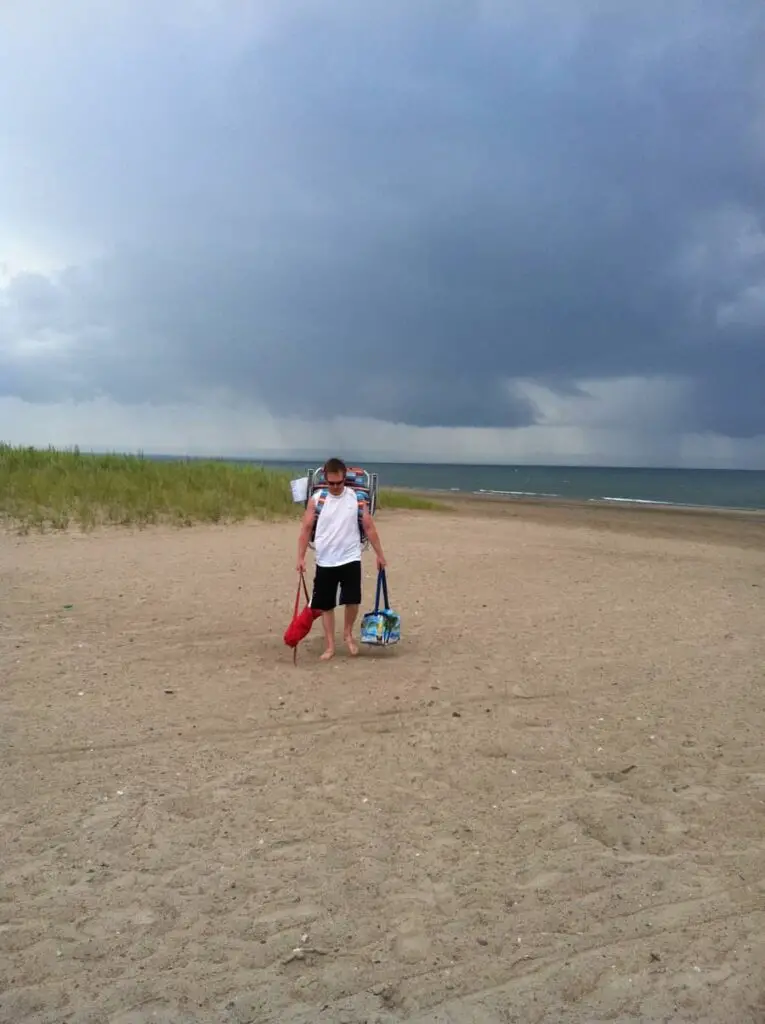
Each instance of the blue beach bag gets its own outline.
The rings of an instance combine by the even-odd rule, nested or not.
[[[374,611],[368,612],[362,618],[360,630],[360,641],[365,644],[379,646],[397,644],[401,639],[401,623],[400,616],[390,608],[388,595],[386,574],[384,569],[379,569],[378,574]],[[381,594],[383,599],[382,608],[380,602]]]

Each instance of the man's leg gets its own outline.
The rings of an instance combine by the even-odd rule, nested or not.
[[[353,638],[353,628],[359,611],[361,600],[361,562],[353,562],[343,568],[343,574],[341,584],[341,602],[344,606],[344,641],[350,654],[354,656],[358,654],[358,647]]]
[[[345,605],[344,622],[344,640],[350,654],[354,656],[358,654],[358,647],[353,638],[353,627],[359,611],[359,605]]]
[[[335,614],[334,609],[322,612],[322,622],[325,639],[325,650],[321,656],[321,660],[325,661],[331,659],[335,653]]]
[[[327,661],[335,655],[335,609],[338,583],[338,575],[336,570],[326,567],[317,566],[314,580],[311,606],[322,612],[322,623],[325,640],[325,649],[320,660]]]

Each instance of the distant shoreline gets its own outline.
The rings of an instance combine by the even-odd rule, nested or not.
[[[615,507],[656,507],[700,509],[729,509],[739,512],[765,512],[765,471],[654,470],[645,468],[555,467],[507,467],[422,465],[394,464],[388,466],[368,464],[367,469],[377,474],[387,488],[437,496],[442,500],[455,496],[518,502],[523,500],[602,504]],[[300,471],[293,467],[287,470],[300,476]]]
[[[463,505],[473,503],[494,503],[499,505],[591,509],[596,508],[616,512],[620,510],[677,514],[715,515],[765,518],[765,508],[740,508],[727,506],[686,504],[626,498],[575,498],[553,495],[512,494],[507,492],[470,491],[405,487],[401,486],[387,486],[386,490],[440,501],[446,503],[452,502]]]
[[[430,494],[451,497],[456,494],[516,501],[528,499],[536,501],[549,499],[594,505],[602,502],[609,506],[686,508],[695,509],[729,509],[746,512],[765,512],[765,470],[718,468],[695,469],[666,467],[515,465],[368,462],[363,459],[355,461],[377,476],[382,487],[400,489],[402,494]],[[310,461],[228,458],[217,456],[212,461],[245,467],[258,466],[299,478],[310,471]],[[151,459],[164,463],[179,461],[177,456],[151,455]],[[191,464],[205,462],[202,457],[192,456],[181,459]]]
[[[467,520],[507,519],[508,529],[514,523],[522,522],[529,525],[624,534],[654,539],[761,551],[765,549],[765,510],[734,509],[727,507],[710,507],[599,501],[592,499],[513,497],[443,491],[412,490],[408,492],[411,496],[421,495],[441,504],[440,511],[431,513],[434,531],[438,531],[437,517],[450,514]],[[380,511],[384,515],[387,509],[382,501]],[[476,521],[476,530],[482,529]]]

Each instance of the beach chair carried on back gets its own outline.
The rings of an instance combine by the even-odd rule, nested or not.
[[[368,507],[371,515],[375,514],[377,503],[378,478],[376,473],[370,473],[360,467],[348,467],[346,474],[346,485],[356,493],[358,504],[359,528],[362,546],[362,550],[366,550],[369,542],[364,530],[362,518],[364,505]],[[316,512],[309,544],[313,548],[318,518],[329,493],[324,473],[323,466],[316,469],[307,471],[306,507],[312,496],[316,495]]]

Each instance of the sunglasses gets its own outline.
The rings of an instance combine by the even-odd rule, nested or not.
[[[346,480],[327,480],[327,486],[334,488],[338,488],[344,486]]]

